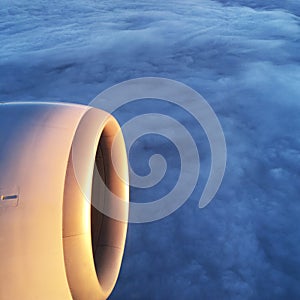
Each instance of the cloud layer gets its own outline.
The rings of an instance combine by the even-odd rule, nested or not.
[[[300,293],[300,231],[299,227],[300,133],[300,83],[299,1],[268,1],[268,5],[255,0],[152,1],[32,1],[2,0],[0,11],[0,101],[63,101],[87,103],[102,90],[124,80],[144,76],[157,76],[170,78],[186,83],[204,96],[215,110],[223,126],[228,148],[228,162],[223,184],[215,199],[204,209],[197,208],[203,185],[207,178],[209,162],[207,142],[199,128],[187,125],[195,137],[198,133],[199,144],[205,143],[201,152],[204,168],[199,185],[186,204],[168,218],[151,224],[130,225],[124,261],[120,277],[111,299],[300,299]],[[169,189],[176,177],[172,172],[178,170],[177,153],[165,140],[149,137],[141,140],[138,145],[145,155],[134,155],[136,168],[143,170],[146,156],[155,148],[160,149],[168,159],[170,171],[155,193],[159,196]],[[144,103],[121,111],[116,115],[120,120],[150,109],[148,104]],[[153,190],[144,191],[132,189],[132,201],[152,201]],[[185,124],[189,124],[189,120],[174,109],[173,113]],[[165,113],[172,111],[169,106],[157,105],[158,112]]]

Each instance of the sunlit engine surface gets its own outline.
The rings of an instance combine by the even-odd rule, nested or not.
[[[106,299],[112,291],[118,276],[124,249],[127,227],[126,217],[128,213],[128,171],[125,147],[118,123],[107,113],[97,109],[79,105],[54,103],[9,103],[0,105],[0,139],[1,143],[0,154],[0,270],[0,300],[17,299]],[[115,220],[103,214],[101,208],[109,206],[110,198],[115,196],[122,201],[122,221]],[[111,151],[112,145],[116,150],[117,163],[113,162]]]

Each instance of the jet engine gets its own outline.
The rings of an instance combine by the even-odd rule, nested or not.
[[[118,123],[110,114],[98,109],[81,105],[61,103],[0,103],[0,300],[60,300],[76,299],[80,300],[107,299],[115,285],[120,269],[126,238],[129,194],[128,183],[128,169],[125,145]],[[121,209],[122,218],[116,220],[103,213],[102,207],[109,209]],[[110,197],[116,197],[123,203],[118,208],[110,207]]]

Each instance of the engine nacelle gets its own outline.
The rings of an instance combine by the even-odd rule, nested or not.
[[[106,112],[93,108],[81,105],[57,103],[0,103],[0,263],[0,300],[30,300],[35,299],[48,300],[60,300],[76,299],[81,300],[106,299],[112,291],[117,279],[124,250],[127,228],[127,222],[112,219],[94,207],[93,203],[104,202],[108,205],[110,195],[101,185],[95,173],[100,173],[100,177],[111,192],[127,204],[123,208],[123,215],[128,216],[129,189],[128,184],[128,169],[125,145],[117,121]],[[117,164],[113,161],[111,149],[113,142],[116,150]]]

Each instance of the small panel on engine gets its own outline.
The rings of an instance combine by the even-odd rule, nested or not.
[[[14,207],[18,206],[19,196],[19,188],[17,187],[13,188],[4,189],[6,188],[0,188],[0,207]]]

